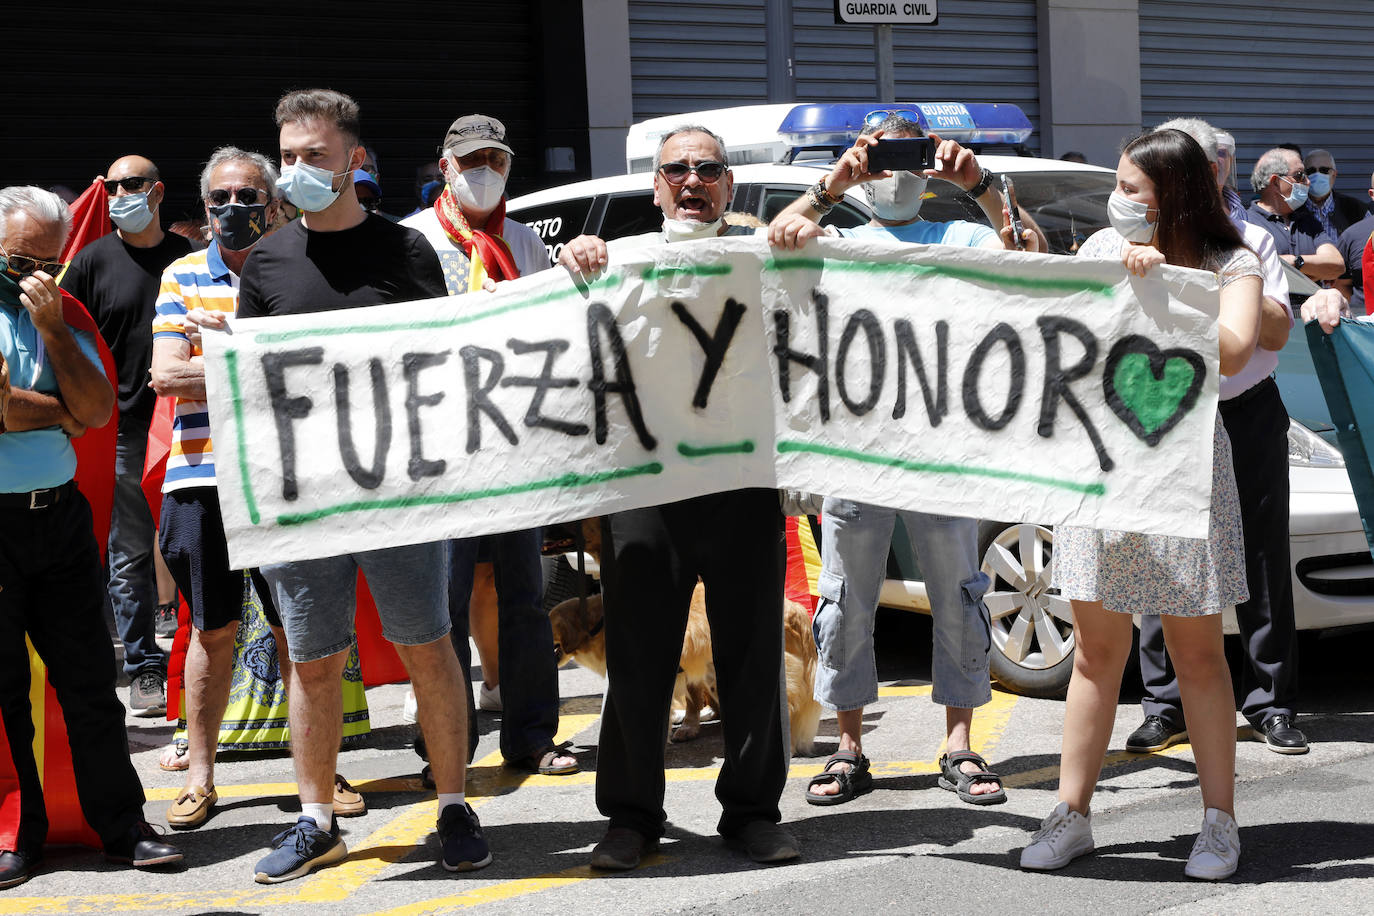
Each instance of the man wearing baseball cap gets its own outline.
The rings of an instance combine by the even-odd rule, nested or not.
[[[536,529],[450,541],[449,609],[452,625],[451,633],[463,672],[470,670],[469,609],[477,561],[491,561],[497,570],[497,671],[482,670],[488,692],[497,686],[500,668],[520,673],[502,685],[501,751],[508,765],[546,775],[571,774],[580,769],[575,757],[553,744],[558,724],[558,685],[551,626],[543,605],[540,531]],[[511,170],[514,152],[506,142],[506,127],[494,117],[473,113],[454,120],[440,144],[438,164],[446,185],[433,207],[404,219],[402,225],[421,231],[439,255],[450,295],[494,288],[494,284],[551,267],[539,234],[506,216],[505,186]]]

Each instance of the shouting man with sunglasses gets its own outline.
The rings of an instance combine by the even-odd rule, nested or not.
[[[784,545],[783,520],[776,490],[757,488],[713,494],[663,505],[613,514],[603,521],[603,579],[608,685],[602,718],[596,787],[597,808],[610,819],[608,832],[592,851],[592,867],[617,870],[634,869],[665,833],[664,739],[691,595],[699,576],[705,581],[715,668],[724,718],[725,758],[715,791],[724,809],[717,830],[759,863],[781,862],[799,857],[799,844],[780,824],[779,800],[787,777],[789,751],[783,729],[786,712],[782,690]],[[665,217],[662,230],[606,243],[595,236],[578,236],[565,246],[558,263],[575,274],[593,274],[606,266],[612,254],[629,248],[754,232],[723,222],[734,186],[723,141],[703,126],[682,126],[666,134],[659,145],[653,197]],[[716,327],[718,316],[703,313],[704,303],[686,303],[702,328]]]
[[[162,230],[159,208],[166,192],[153,162],[135,154],[114,161],[103,180],[115,231],[86,246],[75,256],[62,280],[62,287],[85,303],[113,354],[119,377],[115,489],[109,537],[109,595],[124,653],[124,670],[131,680],[129,706],[135,716],[152,717],[165,713],[166,655],[155,642],[156,589],[154,568],[155,528],[141,484],[147,438],[156,395],[148,386],[152,352],[151,325],[162,272],[170,263],[193,250],[189,240]]]
[[[109,422],[115,397],[103,370],[93,334],[68,325],[63,293],[52,279],[72,220],[65,204],[53,193],[29,186],[0,189],[0,355],[9,370],[13,387],[0,438],[0,688],[0,709],[20,790],[18,834],[10,848],[0,847],[0,889],[28,880],[41,858],[48,824],[39,769],[31,750],[34,740],[27,638],[48,668],[48,677],[61,701],[83,815],[101,838],[106,858],[140,867],[181,862],[181,852],[161,842],[143,818],[144,791],[129,756],[124,710],[115,691],[114,657],[102,610],[102,569],[89,506],[73,480],[77,462],[70,438]]]

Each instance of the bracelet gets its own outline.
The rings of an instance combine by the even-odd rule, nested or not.
[[[988,169],[984,167],[981,171],[980,181],[972,188],[965,192],[970,198],[976,200],[982,196],[988,190],[995,178],[994,173]]]
[[[823,198],[827,200],[833,205],[837,205],[842,201],[842,196],[836,196],[830,193],[827,186],[828,175],[823,175],[818,181],[816,186]]]
[[[828,214],[836,205],[818,182],[818,184],[810,186],[805,190],[809,206],[820,215]]]

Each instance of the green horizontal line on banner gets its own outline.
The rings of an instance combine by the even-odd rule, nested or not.
[[[1098,281],[1076,280],[1062,278],[1016,277],[979,269],[949,265],[912,264],[901,262],[876,262],[815,258],[770,258],[764,262],[764,270],[780,271],[791,270],[826,270],[859,273],[905,273],[921,276],[941,276],[1000,286],[1013,287],[1039,293],[1071,293],[1086,292],[1110,298],[1114,296],[1114,285]]]
[[[696,446],[685,443],[679,443],[676,448],[680,454],[686,457],[702,457],[725,454],[751,453],[755,451],[755,443],[751,440],[745,440],[738,442],[704,446]]]
[[[640,465],[586,474],[568,473],[549,479],[451,494],[438,494],[396,497],[384,499],[355,501],[305,512],[279,515],[276,523],[285,526],[308,523],[330,516],[362,511],[460,503],[480,499],[524,493],[545,489],[568,489],[602,483],[617,479],[648,474],[660,474],[664,466],[657,461]]]
[[[725,263],[720,264],[707,264],[670,267],[651,266],[644,268],[640,278],[646,282],[660,279],[670,279],[679,275],[696,276],[722,276],[729,275],[732,271],[732,265]]]
[[[813,453],[872,464],[883,465],[914,472],[966,476],[976,476],[1019,481],[1096,496],[1105,495],[1105,485],[1099,482],[1087,483],[993,468],[981,468],[949,463],[918,462],[896,457],[789,440],[784,440],[777,443],[779,453],[798,452]]]
[[[580,284],[574,289],[560,289],[527,299],[452,318],[390,323],[382,322],[325,328],[317,328],[278,332],[267,331],[257,332],[254,336],[255,342],[262,344],[280,343],[303,338],[313,339],[324,336],[381,333],[411,330],[430,330],[464,325],[506,313],[540,306],[570,298],[581,298],[590,293],[616,288],[624,281],[621,274],[612,272],[588,284]]]

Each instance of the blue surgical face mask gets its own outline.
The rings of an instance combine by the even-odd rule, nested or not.
[[[1293,210],[1300,208],[1306,203],[1309,195],[1309,186],[1304,183],[1299,183],[1294,181],[1290,178],[1279,176],[1284,180],[1288,182],[1291,186],[1291,192],[1283,198],[1285,203]]]
[[[1318,172],[1309,176],[1310,196],[1323,199],[1328,196],[1331,190],[1331,175]]]
[[[154,215],[148,204],[148,195],[147,191],[115,198],[109,205],[109,216],[119,229],[131,233],[138,233],[147,227],[152,220]]]
[[[294,165],[284,166],[275,185],[293,205],[306,212],[318,212],[326,209],[335,202],[342,190],[342,185],[336,190],[333,185],[334,179],[343,176],[351,176],[351,170],[335,174],[327,169],[297,161]]]
[[[1155,211],[1146,204],[1129,198],[1114,190],[1109,197],[1107,209],[1110,226],[1127,241],[1137,243],[1147,243],[1155,236],[1156,224],[1148,220],[1148,214]]]

